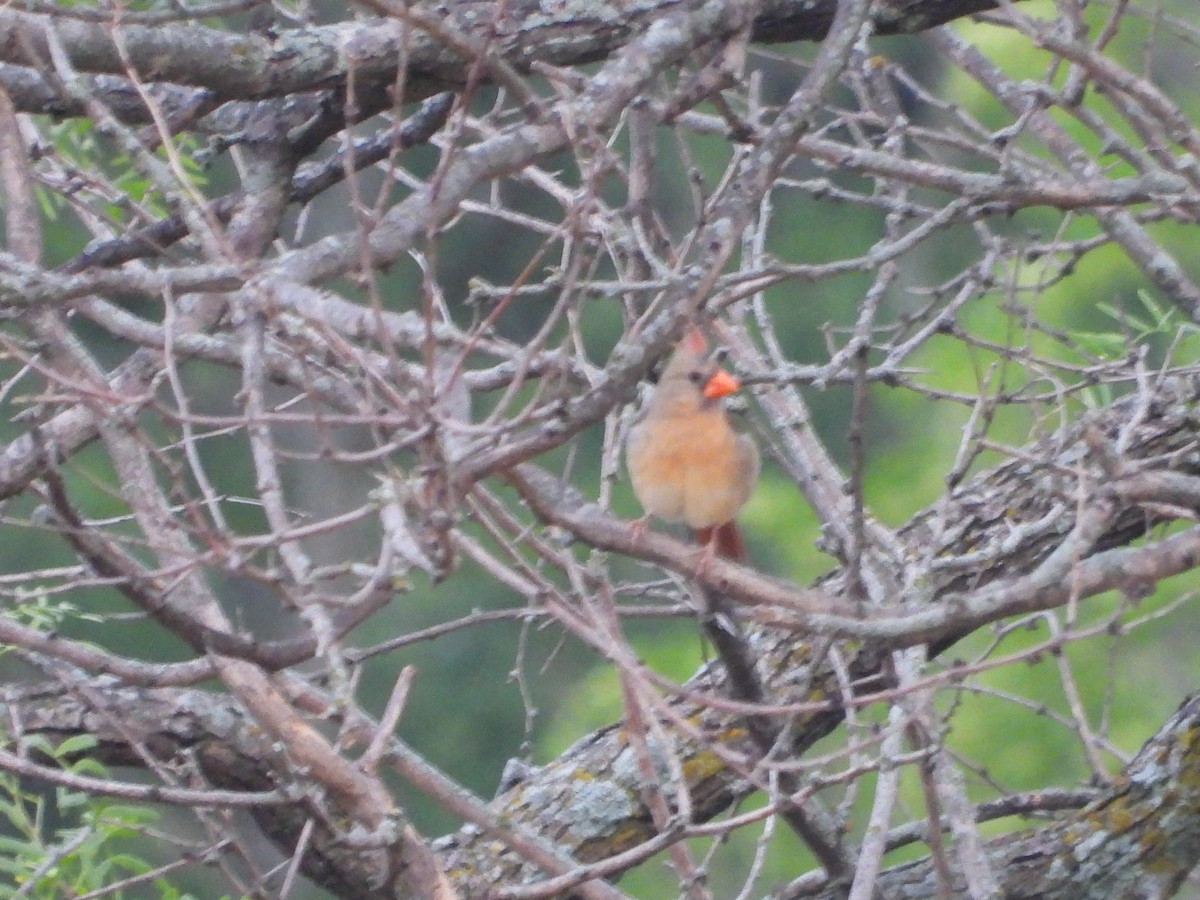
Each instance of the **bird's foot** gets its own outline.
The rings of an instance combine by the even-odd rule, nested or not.
[[[631,538],[634,544],[639,544],[648,530],[649,524],[651,518],[650,514],[646,514],[632,522],[630,526]]]
[[[702,546],[697,556],[697,561],[695,573],[697,579],[702,580],[708,577],[714,559],[718,556],[719,548],[718,531],[714,528],[696,529],[697,539]]]

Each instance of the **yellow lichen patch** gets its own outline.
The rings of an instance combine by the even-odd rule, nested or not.
[[[1200,789],[1200,727],[1193,726],[1185,730],[1180,739],[1180,744],[1184,752],[1184,759],[1179,768],[1179,776],[1178,783],[1188,789]]]
[[[831,699],[830,692],[822,686],[817,686],[810,690],[807,695],[808,702],[815,704],[822,704],[826,703]],[[809,713],[805,715],[810,715],[813,713]]]
[[[500,815],[510,815],[517,810],[523,805],[524,795],[524,784],[518,784],[507,791],[499,798],[500,802],[496,804]]]
[[[1143,861],[1142,865],[1147,873],[1158,876],[1162,876],[1182,872],[1183,868],[1174,861],[1169,856],[1163,855],[1155,855]]]
[[[1161,828],[1148,828],[1140,837],[1138,844],[1142,855],[1142,865],[1149,871],[1161,871],[1165,869],[1173,869],[1177,867],[1164,852],[1167,845],[1167,835]]]
[[[1138,816],[1129,807],[1124,800],[1116,800],[1099,811],[1101,815],[1101,825],[1110,832],[1118,834],[1126,831],[1136,823]]]
[[[727,768],[726,763],[715,754],[709,751],[701,751],[684,760],[682,767],[685,780],[690,784],[695,784],[720,773]]]
[[[635,820],[631,821],[627,820],[619,825],[610,833],[601,838],[588,839],[580,843],[575,851],[574,856],[583,863],[607,858],[637,846],[653,836],[653,831],[647,823]]]
[[[730,743],[743,740],[747,737],[748,731],[745,727],[737,726],[726,728],[718,736],[718,740],[724,743]]]

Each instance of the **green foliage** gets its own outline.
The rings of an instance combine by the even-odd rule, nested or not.
[[[102,622],[103,618],[83,611],[79,606],[58,596],[53,596],[41,591],[6,610],[12,618],[28,626],[47,632],[55,632],[67,623],[84,621],[89,622]],[[0,645],[0,656],[11,648],[6,645]]]
[[[1098,302],[1095,308],[1114,323],[1113,329],[1105,331],[1075,331],[1074,336],[1082,348],[1101,359],[1114,360],[1128,355],[1131,347],[1147,346],[1157,351],[1151,359],[1151,364],[1178,365],[1193,362],[1200,357],[1200,330],[1183,316],[1176,307],[1166,305],[1158,301],[1146,289],[1134,292],[1138,303],[1130,307],[1118,306],[1109,302]],[[1108,394],[1102,394],[1095,399],[1100,402],[1108,402]]]
[[[117,882],[151,872],[154,866],[128,847],[130,839],[138,837],[158,816],[154,811],[88,795],[80,791],[60,786],[36,791],[12,773],[0,772],[0,900],[17,896],[48,900],[100,890]],[[24,739],[21,746],[28,756],[52,763],[70,774],[103,777],[108,773],[101,764],[85,755],[96,743],[90,735],[77,735],[56,745],[43,737]],[[182,900],[186,896],[161,879],[152,879],[163,900]],[[119,889],[108,895],[120,899],[128,895]]]
[[[59,164],[64,167],[63,176],[77,182],[79,188],[114,198],[104,209],[115,225],[128,224],[135,210],[160,218],[171,211],[159,188],[128,155],[104,145],[94,123],[81,117],[56,123],[49,129]],[[169,155],[177,162],[176,176],[181,174],[189,190],[204,187],[206,178],[200,141],[190,134],[173,136],[173,152]],[[65,192],[38,189],[38,199],[43,215],[49,220],[56,220],[63,205]],[[156,153],[160,160],[167,160],[168,155],[161,147]]]

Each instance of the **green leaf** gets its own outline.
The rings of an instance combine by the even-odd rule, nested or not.
[[[57,747],[56,758],[83,753],[94,748],[98,742],[94,735],[88,734],[81,734],[66,738]]]

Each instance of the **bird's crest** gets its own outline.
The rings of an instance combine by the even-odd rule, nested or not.
[[[683,336],[680,345],[693,353],[700,355],[704,354],[708,348],[708,342],[704,334],[699,327],[694,325],[689,325]]]

